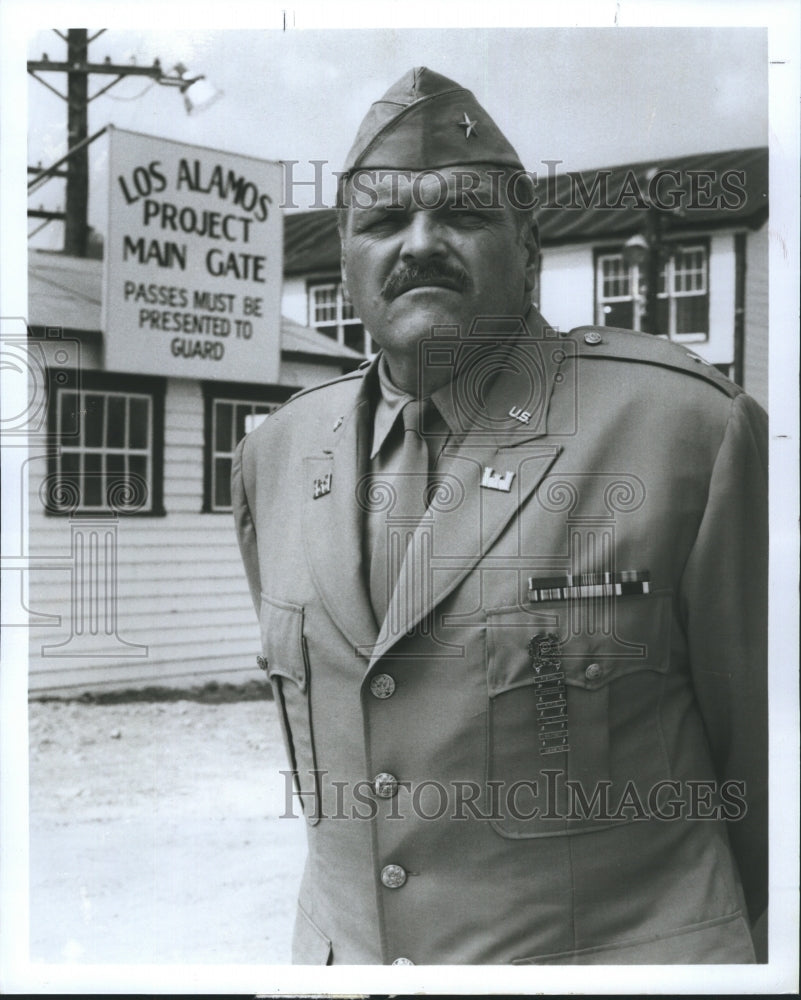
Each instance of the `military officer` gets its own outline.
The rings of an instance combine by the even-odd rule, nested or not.
[[[349,154],[340,208],[343,270],[354,306],[381,350],[366,368],[295,396],[239,444],[232,477],[237,528],[297,792],[308,827],[308,857],[299,897],[292,956],[297,963],[645,964],[754,962],[766,907],[766,441],[764,412],[741,390],[679,345],[626,331],[589,327],[556,333],[531,306],[539,251],[517,153],[470,91],[427,69],[414,69],[370,108]]]

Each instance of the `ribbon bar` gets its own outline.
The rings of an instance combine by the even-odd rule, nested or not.
[[[562,577],[539,578],[528,577],[528,597],[530,602],[535,602],[600,597],[611,597],[644,594],[649,593],[650,574],[648,570],[628,570],[615,573],[608,572],[575,574],[567,574]]]

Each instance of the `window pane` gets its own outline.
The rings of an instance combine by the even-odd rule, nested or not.
[[[121,448],[125,447],[125,418],[126,400],[124,396],[110,395],[107,399],[107,418],[106,445],[110,447]]]
[[[704,295],[680,297],[676,299],[676,334],[696,333],[708,334],[708,296]]]
[[[99,508],[105,504],[104,485],[102,471],[102,458],[100,454],[87,453],[84,457],[84,468],[82,498],[82,506],[89,508]]]
[[[344,341],[347,346],[363,355],[365,347],[364,328],[362,324],[358,323],[349,324],[344,327]]]
[[[147,456],[131,455],[128,459],[128,465],[129,473],[127,479],[130,488],[129,492],[132,508],[139,510],[149,510],[152,506],[150,493],[151,489],[148,474],[148,466],[149,462]]]
[[[603,308],[604,325],[633,329],[634,324],[633,313],[633,301],[625,302],[607,303]]]
[[[149,400],[140,398],[130,398],[129,403],[129,447],[137,449],[147,449],[147,444],[149,425]]]
[[[78,435],[80,431],[80,423],[78,417],[78,393],[70,391],[62,391],[59,395],[59,401],[60,433],[65,436],[69,437],[73,437]]]
[[[231,459],[227,458],[217,458],[214,464],[214,493],[213,506],[216,508],[229,508],[231,504],[230,482],[232,463]]]
[[[80,466],[80,454],[73,452],[63,452],[61,456],[60,465],[60,472],[65,475],[75,474],[78,473]]]
[[[124,476],[126,469],[126,455],[110,453],[106,455],[106,470],[107,478],[118,480]]]
[[[79,471],[80,457],[77,453],[68,452],[62,454],[57,464],[57,475],[50,483],[47,499],[47,505],[50,510],[63,513],[69,513],[79,505],[81,492]]]
[[[656,299],[657,328],[651,332],[657,332],[663,335],[669,333],[669,299],[665,297]]]
[[[84,443],[86,447],[102,447],[104,399],[103,395],[85,393],[83,397],[84,419]]]
[[[227,451],[231,449],[232,445],[233,421],[233,404],[221,401],[214,401],[214,451]]]

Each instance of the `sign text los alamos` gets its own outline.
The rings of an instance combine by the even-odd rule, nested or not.
[[[109,244],[106,255],[105,322],[107,369],[237,381],[274,381],[278,379],[282,248],[280,205],[282,175],[280,165],[113,129],[111,133]]]

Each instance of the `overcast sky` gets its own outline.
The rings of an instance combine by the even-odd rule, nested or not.
[[[593,168],[680,154],[706,152],[767,144],[767,32],[760,28],[504,28],[361,30],[223,30],[153,31],[110,29],[90,44],[90,60],[151,65],[158,56],[166,72],[181,60],[193,75],[203,73],[224,95],[206,110],[187,116],[179,95],[144,78],[129,77],[90,105],[90,133],[106,124],[264,158],[298,160],[297,178],[312,177],[309,159],[326,160],[333,171],[339,169],[367,107],[412,66],[425,65],[471,89],[514,144],[527,168],[544,172],[543,160],[561,160],[560,170]],[[29,162],[51,163],[65,151],[65,103],[31,78],[29,85]],[[105,223],[105,139],[93,147],[90,221],[102,229]],[[51,29],[31,32],[27,58],[65,59],[66,45]],[[63,198],[63,185],[55,180],[43,188],[39,200],[51,208]],[[48,74],[48,81],[63,89],[64,74]],[[90,94],[109,79],[95,76],[90,83]]]

